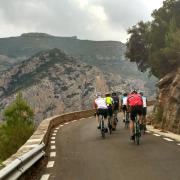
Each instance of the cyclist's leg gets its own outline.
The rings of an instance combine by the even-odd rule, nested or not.
[[[96,114],[96,119],[98,124],[97,128],[100,129],[100,121],[101,109],[97,109]]]
[[[134,140],[134,124],[135,118],[137,114],[136,109],[133,107],[131,107],[130,110],[130,135],[132,140]]]

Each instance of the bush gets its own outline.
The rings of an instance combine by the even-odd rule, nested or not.
[[[16,152],[27,140],[32,134],[34,131],[35,126],[34,125],[34,114],[32,109],[31,108],[23,98],[21,93],[19,93],[16,98],[14,102],[5,109],[4,113],[4,117],[5,121],[0,127],[0,161],[4,160]]]

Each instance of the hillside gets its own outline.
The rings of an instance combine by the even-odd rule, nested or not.
[[[129,87],[123,80],[120,76],[107,73],[104,73],[96,67],[91,66],[81,62],[71,57],[66,55],[62,50],[56,49],[52,49],[38,53],[30,58],[11,68],[7,71],[2,72],[0,75],[0,98],[1,118],[2,120],[2,110],[9,104],[10,104],[15,97],[15,95],[18,91],[22,91],[24,97],[31,105],[35,112],[36,118],[38,122],[44,118],[65,112],[69,112],[74,111],[85,109],[92,108],[92,101],[96,92],[98,91],[105,92],[112,88],[113,89],[120,91]]]
[[[58,37],[42,33],[26,33],[18,37],[0,38],[0,54],[8,57],[12,59],[14,63],[18,63],[23,60],[28,58],[36,53],[49,49],[56,48],[62,49],[65,53],[71,56],[75,57],[79,59],[87,64],[98,67],[101,70],[105,72],[120,75],[125,81],[129,81],[133,82],[134,79],[139,80],[139,82],[143,82],[142,88],[147,87],[152,89],[146,94],[152,95],[155,91],[154,85],[156,80],[154,77],[149,78],[147,74],[142,74],[144,73],[139,72],[135,64],[136,63],[131,63],[127,61],[124,56],[126,48],[124,44],[120,42],[116,41],[101,41],[79,40],[76,36],[72,37]],[[8,67],[7,63],[4,69]],[[9,64],[9,68],[10,66],[13,64]],[[132,84],[133,87],[136,84]]]

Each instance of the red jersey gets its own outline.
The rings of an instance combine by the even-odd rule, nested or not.
[[[142,106],[143,104],[143,102],[142,98],[140,94],[129,94],[127,100],[127,104],[130,106]]]

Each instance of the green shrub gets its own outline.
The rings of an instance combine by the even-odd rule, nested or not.
[[[31,108],[23,98],[21,93],[19,93],[16,98],[14,102],[5,109],[4,113],[4,117],[5,121],[0,127],[0,161],[4,160],[17,151],[27,140],[32,134],[34,131],[35,126],[34,125],[34,114],[32,109]]]

